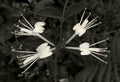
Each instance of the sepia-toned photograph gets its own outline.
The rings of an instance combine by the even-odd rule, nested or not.
[[[120,0],[0,0],[0,82],[120,82]]]

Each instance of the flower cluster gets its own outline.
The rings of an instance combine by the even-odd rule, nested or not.
[[[93,46],[101,43],[106,41],[107,40],[109,39],[107,37],[107,39],[97,42],[90,45],[90,44],[86,42],[79,45],[79,47],[67,47],[65,48],[70,49],[79,50],[81,55],[90,55],[105,63],[107,64],[108,63],[95,55],[97,55],[105,57],[107,57],[107,55],[105,54],[101,54],[107,52],[108,52],[110,51],[106,49],[108,48],[96,48],[91,46]]]
[[[19,26],[21,25],[14,25],[19,28],[19,31],[12,32],[14,33],[12,34],[23,36],[36,36],[40,38],[46,42],[47,43],[44,43],[40,45],[36,48],[36,52],[30,51],[18,51],[13,49],[12,51],[15,52],[19,53],[23,53],[24,55],[17,56],[17,57],[21,62],[20,68],[27,67],[22,73],[22,74],[26,72],[37,60],[46,58],[52,55],[53,52],[52,51],[56,48],[54,47],[55,48],[50,48],[50,45],[49,47],[48,43],[53,46],[55,46],[55,44],[51,42],[47,39],[41,35],[40,34],[44,32],[45,28],[44,29],[45,23],[46,22],[39,22],[35,23],[34,28],[27,19],[22,15],[21,15],[25,21],[28,25],[25,24],[19,20],[18,22],[24,27]],[[28,55],[25,55],[26,54]]]
[[[106,57],[108,56],[101,53],[102,52],[108,52],[107,48],[95,48],[91,47],[93,46],[100,43],[104,42],[108,40],[108,37],[107,39],[100,41],[90,45],[91,44],[86,42],[81,44],[80,43],[79,47],[66,47],[66,49],[68,49],[79,50],[81,55],[91,55],[101,61],[105,63],[108,63],[95,55],[98,55]],[[95,23],[97,22],[97,18],[99,17],[96,17],[90,21],[88,19],[90,17],[91,13],[89,13],[89,14],[84,21],[83,18],[86,10],[86,7],[83,13],[79,23],[76,24],[73,28],[73,29],[75,32],[66,42],[67,45],[76,35],[82,36],[87,30],[100,24],[102,22]]]
[[[56,45],[41,35],[41,33],[43,33],[45,29],[44,26],[45,26],[45,22],[39,22],[35,23],[34,28],[27,19],[22,15],[21,15],[27,24],[27,25],[22,22],[19,19],[19,23],[24,27],[22,27],[18,25],[14,25],[19,28],[19,32],[14,32],[13,34],[17,35],[26,36],[36,36],[40,38],[46,42],[47,43],[44,43],[40,45],[36,48],[36,52],[28,51],[18,51],[14,50],[14,52],[22,53],[26,53],[28,55],[17,56],[18,59],[22,61],[22,65],[19,66],[22,68],[28,66],[22,73],[24,73],[39,59],[43,59],[48,57],[51,56],[53,52],[52,51],[56,49],[56,47],[50,48],[51,47],[47,44],[51,44],[49,45],[54,46]],[[95,55],[104,56],[102,57],[107,57],[107,55],[106,54],[102,54],[108,52],[107,48],[100,48],[92,47],[103,42],[107,41],[109,39],[107,38],[108,39],[102,40],[100,41],[92,44],[85,42],[79,45],[79,47],[71,47],[67,46],[65,47],[66,49],[79,50],[81,55],[90,55],[105,63],[107,63],[107,62]],[[102,22],[97,22],[97,18],[99,17],[96,17],[90,21],[89,22],[89,18],[91,14],[90,12],[89,14],[85,19],[84,21],[83,19],[86,11],[86,7],[83,13],[79,23],[78,23],[73,27],[73,31],[75,31],[75,33],[65,42],[66,46],[77,34],[80,37],[81,36],[89,29],[96,26],[100,24]]]

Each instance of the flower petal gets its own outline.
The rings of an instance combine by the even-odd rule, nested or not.
[[[87,51],[83,51],[79,54],[84,55],[90,55],[92,53],[88,50],[89,51],[85,50]]]
[[[79,28],[80,27],[80,23],[77,23],[73,28],[73,30],[75,30]]]
[[[85,28],[88,22],[89,22],[88,19],[85,19],[82,24],[81,27],[84,28]]]
[[[80,44],[79,49],[81,51],[86,51],[87,50],[88,52],[89,48],[89,43],[85,42],[85,43]]]
[[[39,33],[43,33],[45,29],[43,26],[46,24],[43,22],[38,22],[33,26],[35,27],[33,31]]]
[[[48,52],[41,54],[39,52],[39,58],[41,59],[46,58],[52,55],[54,53],[50,52]]]
[[[36,24],[35,22],[35,27],[44,26],[45,24],[45,22],[37,22]]]
[[[31,34],[32,32],[32,31],[25,28],[20,28],[20,31],[23,32]]]
[[[41,44],[41,45],[37,47],[36,51],[39,52],[42,50],[47,46],[48,46],[48,43],[45,43]]]

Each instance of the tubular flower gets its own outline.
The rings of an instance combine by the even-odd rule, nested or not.
[[[19,32],[15,32],[14,34],[16,34],[16,35],[30,35],[30,36],[33,35],[33,36],[36,36],[37,33],[43,33],[45,29],[43,26],[45,25],[45,22],[37,22],[37,23],[35,23],[34,28],[30,23],[23,15],[21,15],[24,19],[28,25],[27,25],[23,23],[19,20],[19,23],[24,26],[24,27],[22,27],[18,25],[14,25],[19,28],[20,30]],[[24,27],[26,27],[24,28]],[[29,26],[28,26],[29,25]]]
[[[19,52],[19,53],[27,53],[28,55],[17,56],[18,59],[20,60],[22,63],[21,63],[20,68],[26,67],[27,65],[28,67],[22,73],[25,73],[37,60],[39,60],[39,59],[43,59],[48,57],[52,55],[52,49],[50,49],[50,46],[48,46],[48,43],[43,43],[43,44],[41,44],[40,46],[38,46],[36,50],[37,52],[31,52],[31,51],[14,51],[14,52]],[[28,66],[29,65],[29,66]]]
[[[86,42],[84,43],[83,43],[79,46],[79,50],[82,52],[79,54],[84,55],[94,54],[99,55],[107,57],[107,55],[103,55],[98,52],[107,52],[107,49],[105,48],[94,48],[90,47],[90,44]]]
[[[106,41],[107,40],[108,40],[108,38],[104,40],[101,40],[101,41],[91,44],[90,46],[90,44],[86,42],[79,45],[79,47],[67,47],[65,48],[70,49],[79,50],[81,55],[91,55],[101,61],[105,63],[108,63],[106,62],[100,58],[95,55],[97,55],[105,57],[107,57],[107,55],[101,53],[108,52],[107,48],[95,48],[91,46],[93,46],[101,43]]]
[[[20,27],[18,24],[17,26],[20,30],[20,32],[18,32],[18,35],[23,35],[21,34],[26,35],[24,34],[29,35],[33,35],[34,37],[35,33],[43,33],[45,29],[44,28],[43,26],[46,24],[43,22],[38,22],[33,26],[36,28],[32,28],[28,27],[30,28],[26,28]],[[19,21],[20,23],[20,20]]]
[[[86,7],[83,13],[79,23],[76,24],[73,28],[73,29],[75,32],[66,42],[67,45],[76,35],[82,36],[87,30],[100,24],[102,22],[95,23],[97,22],[97,18],[99,17],[96,17],[90,21],[88,19],[90,17],[91,13],[89,13],[89,14],[84,21],[83,18],[86,10]]]
[[[23,15],[21,15],[28,25],[27,25],[23,23],[19,20],[19,22],[21,25],[24,26],[24,27],[22,27],[18,25],[14,25],[19,28],[20,31],[19,32],[13,32],[13,34],[15,34],[15,35],[24,35],[24,36],[36,36],[47,42],[47,43],[51,44],[52,46],[55,46],[56,45],[49,41],[49,40],[46,39],[46,38],[39,34],[43,33],[45,29],[44,26],[45,25],[45,22],[37,22],[37,23],[35,23],[34,28],[30,23]],[[26,27],[24,28],[24,27]],[[29,25],[29,26],[28,26]]]

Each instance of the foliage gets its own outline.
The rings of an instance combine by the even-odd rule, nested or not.
[[[3,0],[5,1],[0,0],[0,48],[1,52],[0,57],[0,82],[7,82],[11,79],[11,82],[33,82],[31,81],[38,82],[54,82],[56,76],[57,78],[58,79],[65,78],[71,82],[87,82],[85,81],[92,82],[119,82],[120,77],[119,72],[119,52],[120,46],[119,42],[120,38],[119,34],[120,18],[120,1],[118,0],[69,0],[68,4],[65,10],[65,12],[63,7],[64,5],[66,0]],[[48,24],[44,27],[47,29],[43,35],[51,41],[55,43],[59,47],[57,55],[57,61],[58,62],[54,61],[55,55],[47,59],[38,61],[37,62],[24,76],[20,75],[20,73],[22,69],[19,69],[18,62],[16,58],[16,54],[10,51],[13,46],[17,49],[32,50],[36,48],[42,41],[39,39],[35,37],[27,37],[23,36],[21,37],[15,36],[10,32],[12,32],[16,29],[13,25],[17,23],[17,20],[21,19],[20,14],[23,13],[30,21],[33,24],[38,21],[44,21]],[[83,57],[79,55],[79,52],[75,51],[67,50],[68,52],[65,51],[65,49],[60,49],[64,46],[64,41],[59,37],[63,37],[65,40],[73,34],[72,29],[73,25],[77,23],[79,20],[81,15],[81,11],[86,7],[94,14],[92,16],[94,17],[98,15],[100,20],[102,24],[95,28],[88,31],[85,36],[84,34],[81,38],[76,37],[71,43],[70,45],[75,46],[85,41],[94,43],[92,42],[99,41],[107,36],[111,39],[110,40],[107,44],[100,45],[101,46],[105,46],[107,45],[110,50],[111,48],[111,53],[107,60],[111,63],[107,65],[106,66],[99,62],[98,62],[93,58],[89,56]],[[61,22],[65,22],[63,24],[63,28],[61,28]],[[110,73],[114,73],[114,77],[110,76],[113,75]],[[57,62],[57,68],[55,68],[56,64]]]

